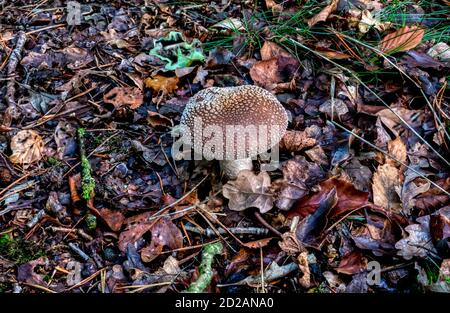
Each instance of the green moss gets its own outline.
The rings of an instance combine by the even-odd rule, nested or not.
[[[95,216],[91,214],[87,214],[85,220],[86,225],[89,230],[92,231],[96,229],[97,225],[97,220]]]
[[[92,169],[88,159],[85,152],[84,137],[86,133],[85,128],[80,128],[77,130],[78,136],[80,149],[81,167],[82,171],[81,173],[82,179],[81,183],[82,187],[82,195],[83,199],[88,200],[94,195],[94,191],[96,183],[92,175]]]
[[[58,166],[62,165],[62,162],[58,159],[54,157],[50,157],[47,159],[47,163],[51,166],[53,167],[54,166]]]
[[[44,251],[32,243],[26,241],[22,239],[13,239],[9,234],[5,234],[0,237],[0,255],[13,262],[18,265],[23,264],[38,258],[45,255]]]
[[[196,293],[200,293],[204,291],[210,284],[213,276],[212,264],[214,259],[214,256],[222,253],[223,247],[222,242],[218,242],[209,244],[204,247],[202,253],[202,260],[199,269],[200,274],[197,280],[191,284],[187,290],[187,292]]]

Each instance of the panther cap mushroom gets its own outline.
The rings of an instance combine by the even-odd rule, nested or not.
[[[191,134],[188,144],[192,145],[195,151],[201,151],[202,156],[207,159],[219,159],[226,175],[231,178],[236,176],[239,171],[245,169],[252,169],[251,158],[266,151],[278,143],[286,131],[288,120],[286,111],[273,94],[262,88],[251,85],[234,87],[213,87],[202,90],[192,97],[187,104],[181,118],[180,125],[185,127]],[[216,152],[215,145],[211,145],[212,138],[217,143],[217,138],[221,144]],[[218,134],[215,130],[220,130],[222,138]],[[252,128],[255,132],[247,131]]]

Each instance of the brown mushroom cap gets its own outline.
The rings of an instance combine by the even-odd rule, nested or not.
[[[203,145],[209,141],[215,135],[205,136],[204,129],[209,126],[219,126],[223,133],[223,147],[224,159],[234,160],[242,157],[237,153],[239,149],[245,153],[244,158],[250,158],[266,151],[278,143],[286,131],[288,120],[286,111],[273,94],[262,88],[251,85],[234,87],[213,87],[202,90],[192,97],[187,104],[181,118],[180,125],[186,127],[191,132],[191,145],[198,151],[202,151],[205,158],[212,158],[212,153],[203,150]],[[245,133],[245,147],[235,139],[232,144],[234,148],[234,155],[227,157],[227,140],[231,141],[226,129],[231,126],[255,127],[258,138],[265,136],[268,145],[257,144],[256,151],[250,147],[256,140],[246,132],[237,134],[242,138]],[[203,126],[201,129],[194,127],[194,122],[201,120]],[[194,140],[194,136],[202,136],[202,140]]]

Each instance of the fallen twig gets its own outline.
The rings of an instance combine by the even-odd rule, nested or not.
[[[24,47],[27,37],[26,32],[20,31],[16,37],[17,37],[16,47],[12,52],[10,56],[9,62],[7,66],[7,75],[9,79],[7,83],[7,90],[5,100],[8,106],[7,111],[12,119],[16,119],[19,117],[19,113],[18,106],[15,100],[15,82],[14,78],[17,66],[21,58],[22,51]],[[7,120],[3,125],[10,126],[12,120]]]

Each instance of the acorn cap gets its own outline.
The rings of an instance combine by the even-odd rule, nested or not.
[[[221,160],[233,160],[253,157],[268,150],[279,142],[286,130],[288,123],[288,119],[286,111],[274,95],[265,89],[251,85],[234,87],[213,87],[202,90],[192,97],[187,104],[181,118],[180,125],[190,132],[191,136],[189,144],[193,146],[195,151],[201,151],[204,158],[209,159],[215,158]],[[206,146],[211,147],[212,139],[216,142],[220,142],[221,151],[216,152],[214,148],[204,150]],[[220,130],[223,134],[215,133],[213,129]],[[217,152],[222,152],[223,157],[217,157]]]

